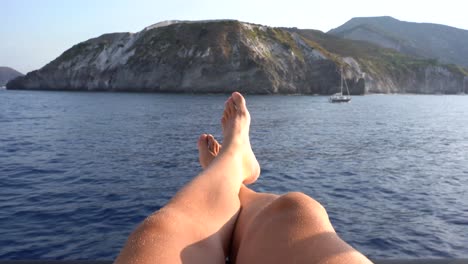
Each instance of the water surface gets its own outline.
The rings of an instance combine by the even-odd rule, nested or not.
[[[210,133],[222,141],[219,121],[226,95],[194,95],[14,91],[0,92],[0,239],[0,259],[113,259],[133,228],[149,214],[163,206],[177,190],[200,171],[197,159],[196,141],[200,133]],[[326,97],[300,96],[248,96],[247,101],[252,115],[251,142],[262,168],[262,174],[253,189],[281,194],[290,191],[301,191],[315,198],[327,208],[331,221],[342,238],[371,258],[407,258],[468,257],[468,113],[468,96],[459,96],[373,95],[353,98],[349,104],[329,104]]]

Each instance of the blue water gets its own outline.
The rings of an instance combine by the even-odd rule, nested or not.
[[[0,92],[0,259],[113,259],[131,231],[147,215],[163,206],[178,189],[200,171],[197,159],[196,141],[200,133],[211,133],[221,140],[220,117],[226,95],[194,95],[5,91]],[[332,223],[342,238],[367,255],[374,258],[405,258],[468,257],[468,96],[422,96],[406,95],[382,96],[354,97],[350,104],[329,104],[326,97],[298,96],[248,96],[247,100],[252,116],[251,142],[262,168],[262,176],[252,188],[261,191],[280,193],[291,191],[302,191],[320,201],[328,210]]]

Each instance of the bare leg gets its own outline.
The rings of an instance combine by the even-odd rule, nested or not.
[[[247,236],[246,232],[250,232],[250,227],[259,214],[267,206],[277,199],[279,196],[275,194],[267,193],[258,193],[252,190],[243,185],[240,191],[239,196],[241,203],[241,209],[236,223],[236,227],[232,237],[231,253],[230,258],[236,264],[237,255],[239,251],[240,245],[243,240]]]
[[[260,168],[250,147],[249,134],[250,116],[246,107],[244,98],[238,93],[233,93],[226,103],[222,119],[222,123],[224,139],[223,146],[218,156],[202,172],[175,195],[167,205],[147,218],[130,236],[115,263],[223,263],[230,250],[231,239],[240,206],[239,197],[239,191],[243,183],[247,184],[255,181],[259,175]]]
[[[233,235],[232,240],[231,253],[231,261],[235,264],[235,256],[238,250],[240,241],[251,222],[264,207],[279,197],[278,195],[265,193],[257,193],[243,185],[240,190],[239,197],[241,204],[241,209],[236,224],[236,231]],[[202,134],[198,140],[199,156],[200,164],[202,168],[206,168],[218,154],[221,146],[217,140],[211,135]]]
[[[238,218],[234,235],[231,254],[237,263],[331,263],[371,263],[367,258],[338,237],[330,222],[323,206],[313,199],[303,193],[289,193],[281,196],[269,195],[254,192],[246,187],[242,187],[240,197],[242,209]]]
[[[370,261],[339,238],[328,219],[325,209],[317,202],[311,198],[301,193],[291,193],[281,196],[265,193],[258,193],[242,185],[239,195],[242,208],[237,219],[235,231],[232,237],[231,256],[232,263],[370,263]],[[200,151],[200,163],[204,168],[217,156],[217,150],[222,146],[211,136],[206,136],[209,147],[204,151]]]

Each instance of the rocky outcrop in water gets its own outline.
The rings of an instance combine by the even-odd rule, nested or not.
[[[7,89],[26,89],[116,91],[224,93],[236,90],[247,93],[266,94],[276,93],[331,94],[339,90],[341,68],[353,95],[367,92],[393,92],[408,91],[400,87],[401,83],[416,84],[417,91],[433,91],[424,87],[426,82],[409,74],[396,75],[392,70],[372,71],[372,60],[365,60],[361,53],[348,53],[332,49],[300,30],[275,28],[229,20],[218,21],[172,21],[155,24],[137,33],[120,33],[108,34],[77,44],[56,59],[39,70],[27,74],[8,83]],[[458,78],[454,71],[441,66],[436,72],[442,72],[431,76],[438,80],[438,76]],[[416,71],[426,72],[427,67],[421,66]],[[327,39],[335,37],[319,32]],[[455,90],[443,88],[443,92]]]

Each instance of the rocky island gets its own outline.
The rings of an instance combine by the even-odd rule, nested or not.
[[[166,21],[148,27],[137,33],[117,33],[107,34],[79,43],[42,68],[10,81],[6,89],[36,89],[59,90],[172,92],[207,93],[225,93],[237,90],[245,93],[264,94],[333,94],[339,89],[341,69],[352,94],[379,93],[435,93],[454,94],[468,92],[468,71],[463,67],[452,64],[441,64],[436,60],[406,54],[368,42],[347,39],[318,31],[293,28],[277,28],[231,20],[210,21]]]

